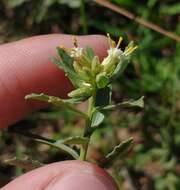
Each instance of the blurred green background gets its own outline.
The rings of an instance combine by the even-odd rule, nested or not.
[[[105,127],[99,130],[94,134],[93,139],[89,153],[89,159],[93,161],[97,161],[101,159],[105,153],[109,152],[115,144],[131,136],[134,137],[134,147],[127,157],[119,160],[109,170],[116,178],[122,190],[176,190],[180,189],[180,167],[179,163],[180,153],[180,44],[158,33],[143,27],[132,21],[112,11],[97,4],[91,0],[87,1],[81,0],[0,0],[0,43],[12,41],[26,37],[41,34],[57,33],[78,34],[104,34],[109,33],[116,38],[123,35],[124,40],[123,45],[126,45],[129,41],[134,40],[139,47],[124,74],[117,79],[114,84],[113,101],[118,102],[130,98],[137,98],[144,94],[145,98],[145,108],[139,112],[131,112],[124,110],[118,110],[111,113],[105,123]],[[57,139],[81,133],[83,124],[83,120],[79,119],[65,111],[50,108],[35,113],[12,127],[21,127],[25,130],[30,130],[34,133],[45,137]],[[175,0],[141,0],[137,1],[129,0],[112,0],[111,2],[128,10],[144,19],[152,22],[162,27],[175,33],[180,34],[180,2]],[[55,161],[68,159],[67,156],[45,145],[35,143],[25,137],[5,132],[0,132],[1,139],[0,146],[0,161],[16,156],[20,158],[28,157],[43,163],[49,163]],[[0,187],[24,171],[18,167],[11,166],[1,163],[0,166]]]

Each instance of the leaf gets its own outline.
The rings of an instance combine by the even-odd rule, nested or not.
[[[68,100],[64,100],[57,97],[51,96],[41,93],[39,94],[33,93],[28,95],[27,96],[26,94],[25,99],[31,99],[43,101],[50,103],[55,106],[58,107],[66,108],[73,112],[82,116],[85,118],[87,117],[86,114],[75,108],[74,107],[71,103],[68,102]]]
[[[114,147],[113,151],[106,155],[105,160],[103,165],[108,166],[112,164],[112,162],[113,162],[117,159],[125,155],[129,149],[133,142],[133,138],[129,138],[118,145]]]
[[[40,139],[32,139],[34,140],[41,143],[54,147],[64,151],[65,152],[69,154],[75,159],[77,159],[75,160],[79,159],[79,156],[75,150],[68,146],[64,144],[60,143],[56,144],[56,142],[52,143],[54,142],[50,142],[46,140]]]
[[[113,151],[109,153],[106,157],[108,159],[112,159],[113,157],[113,159],[117,157],[118,156],[119,156],[128,150],[133,141],[133,138],[129,138],[129,139],[122,142],[118,145],[114,147]]]
[[[68,145],[72,144],[81,145],[88,144],[89,140],[90,139],[86,137],[82,137],[78,136],[76,137],[70,137],[66,139],[56,141],[55,144],[58,145],[59,143],[63,144],[61,143],[66,144],[70,144]]]
[[[90,126],[94,128],[95,127],[99,126],[103,121],[105,117],[104,114],[103,114],[100,112],[96,110],[95,110],[92,115],[91,119],[91,123]]]
[[[64,62],[55,58],[51,58],[51,61],[64,71],[66,76],[68,76],[68,77],[74,86],[77,87],[81,86],[82,82],[82,81],[75,72],[75,71],[72,70],[68,68]]]
[[[109,104],[111,99],[111,90],[110,86],[107,86],[107,87],[100,89],[97,90],[96,94],[95,105],[96,107],[100,107],[105,106]]]
[[[94,56],[95,56],[94,52],[92,48],[87,46],[86,48],[86,52],[89,59],[92,60],[93,60]]]
[[[59,47],[57,47],[57,51],[62,60],[62,63],[63,61],[65,65],[65,69],[70,70],[68,69],[73,70],[74,70],[73,65],[73,58],[68,55],[65,50]]]
[[[123,105],[127,107],[129,106],[130,108],[131,106],[135,107],[133,106],[143,108],[144,106],[144,96],[140,97],[139,99],[135,100],[128,101],[122,102],[122,106]]]
[[[73,158],[78,159],[79,159],[79,156],[75,150],[74,150],[70,147],[62,143],[60,143],[56,144],[57,141],[51,140],[53,139],[48,139],[38,135],[30,133],[30,132],[19,130],[15,128],[10,132],[13,132],[18,133],[32,139],[34,141],[38,142],[54,147],[59,149],[71,155]]]
[[[110,110],[115,109],[119,107],[126,108],[136,107],[143,108],[144,106],[144,96],[142,96],[142,97],[136,100],[125,101],[117,104],[115,105],[109,105],[101,109],[106,110]]]
[[[63,69],[65,73],[71,81],[74,86],[77,87],[81,86],[83,82],[82,80],[77,74],[74,69],[73,64],[73,58],[68,55],[65,50],[62,49],[58,47],[57,50],[59,55],[61,59],[62,60],[59,60],[55,58],[51,58],[52,62],[62,69]]]

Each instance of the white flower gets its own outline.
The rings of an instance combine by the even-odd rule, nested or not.
[[[119,49],[117,48],[110,48],[108,51],[108,56],[116,57],[120,58],[120,57],[123,52],[119,47]]]
[[[75,47],[74,48],[73,47],[69,53],[70,56],[74,58],[78,58],[82,56],[83,54],[83,48]]]
[[[107,34],[110,47],[110,49],[106,52],[108,52],[108,56],[103,60],[102,65],[104,66],[104,70],[107,74],[108,76],[112,76],[117,66],[123,62],[129,54],[130,54],[138,47],[136,46],[130,45],[130,47],[126,48],[124,52],[121,50],[120,45],[123,39],[120,37],[118,42],[116,46],[116,42],[111,39],[109,34]]]

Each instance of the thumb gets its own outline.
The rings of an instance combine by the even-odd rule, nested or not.
[[[63,161],[65,162],[54,163],[40,168],[30,172],[16,179],[1,189],[2,190],[11,190],[9,189],[18,190],[60,190],[97,190],[118,190],[117,186],[113,180],[106,171],[93,164],[85,162],[77,161]]]

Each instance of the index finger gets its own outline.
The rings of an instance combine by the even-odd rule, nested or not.
[[[24,100],[24,96],[32,92],[41,93],[63,97],[65,97],[67,93],[71,88],[71,85],[61,70],[57,68],[57,66],[51,63],[49,58],[55,56],[56,56],[56,46],[62,45],[67,48],[72,47],[72,36],[68,35],[63,35],[55,34],[53,35],[46,35],[34,37],[3,45],[0,46],[0,100],[1,104],[0,111],[0,128],[6,127],[12,124],[21,119],[29,113],[45,106],[45,104],[28,101]],[[88,45],[93,48],[96,53],[102,58],[106,54],[107,46],[107,41],[105,37],[97,35],[90,36],[80,36],[77,38],[80,46],[84,47]]]

